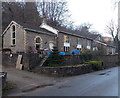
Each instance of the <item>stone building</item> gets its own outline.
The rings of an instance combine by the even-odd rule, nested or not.
[[[42,24],[41,27],[46,29],[52,32],[54,29],[54,33],[55,31],[58,37],[58,47],[59,51],[70,52],[70,51],[75,49],[80,50],[84,50],[89,49],[94,51],[99,49],[97,48],[99,47],[103,47],[106,54],[109,55],[109,54],[114,55],[115,53],[115,49],[116,49],[114,45],[112,44],[114,43],[109,43],[109,41],[104,41],[104,38],[99,34],[92,34],[88,32],[81,32],[69,30],[61,27],[60,29],[60,27],[56,27],[52,28],[52,27],[46,24]]]
[[[22,23],[17,23],[14,21],[12,21],[5,30],[2,35],[3,41],[3,48],[8,48],[12,50],[14,52],[30,52],[31,50],[35,52],[40,51],[50,51],[52,50],[54,45],[57,45],[59,51],[61,51],[68,52],[68,53],[72,50],[82,50],[80,51],[87,49],[94,50],[92,51],[98,50],[98,46],[104,46],[107,55],[108,54],[115,54],[115,47],[106,43],[102,40],[102,36],[98,34],[92,34],[85,32],[81,32],[69,30],[61,27],[54,27],[50,26],[45,23],[42,24],[38,27],[37,27]]]
[[[3,48],[9,48],[14,52],[27,52],[31,50],[31,49],[35,51],[37,49],[45,49],[47,50],[51,48],[51,44],[55,42],[55,36],[57,36],[53,33],[45,29],[38,27],[39,28],[32,26],[27,25],[29,24],[17,23],[14,21],[12,21],[5,30],[2,35],[3,41]]]

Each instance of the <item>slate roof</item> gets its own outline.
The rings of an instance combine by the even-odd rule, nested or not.
[[[72,35],[81,37],[86,38],[91,40],[95,40],[100,34],[92,34],[89,32],[84,32],[76,31],[64,28],[65,27],[52,27],[58,30],[60,31],[58,32],[60,32]]]
[[[114,47],[116,46],[114,42],[106,41],[102,41],[109,46]]]
[[[65,27],[52,27],[54,28],[58,30],[59,30],[59,32],[72,35],[77,36],[88,39],[93,40],[94,40],[99,36],[102,36],[99,34],[93,34],[89,32],[84,32],[76,31],[64,28]],[[108,46],[115,47],[115,44],[112,42],[108,42],[104,41],[102,37],[101,37],[101,41],[99,41],[108,45]]]
[[[47,30],[38,26],[35,26],[30,24],[18,22],[17,23],[22,26],[25,30],[32,31],[34,31],[36,33],[42,33],[46,34],[55,35],[54,33]]]
[[[60,32],[65,34],[69,34],[75,36],[85,38],[90,40],[94,40],[99,36],[101,35],[99,34],[93,34],[89,32],[84,32],[76,31],[68,29],[64,28],[66,27],[51,26],[52,27],[59,31]],[[15,22],[18,24],[22,26],[25,30],[32,31],[36,33],[41,33],[56,36],[54,35],[57,35],[52,32],[38,26],[35,26],[30,24],[18,22]],[[100,42],[105,43],[110,46],[114,46],[114,44],[112,43],[110,43],[103,41]]]

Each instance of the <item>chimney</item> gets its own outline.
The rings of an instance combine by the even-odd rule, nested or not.
[[[42,24],[47,24],[47,18],[43,17]]]

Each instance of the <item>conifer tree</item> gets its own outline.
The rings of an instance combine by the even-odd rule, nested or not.
[[[47,65],[52,66],[59,66],[61,62],[61,56],[59,55],[58,48],[55,46],[54,46],[52,51],[53,51],[50,56],[49,59],[49,64]]]

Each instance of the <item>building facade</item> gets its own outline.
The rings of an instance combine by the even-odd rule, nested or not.
[[[3,48],[8,48],[12,50],[14,52],[24,52],[26,53],[31,51],[38,52],[38,50],[41,51],[52,51],[53,47],[53,46],[57,45],[59,51],[65,52],[68,53],[73,50],[78,50],[82,51],[87,49],[95,51],[99,49],[98,48],[99,46],[103,46],[106,52],[106,54],[115,54],[115,47],[107,44],[102,41],[102,37],[98,34],[98,35],[91,34],[87,34],[85,35],[81,33],[79,34],[74,31],[67,30],[60,28],[54,28],[46,24],[41,24],[41,26],[39,27],[29,26],[31,25],[21,23],[17,23],[14,21],[12,21],[5,30],[2,35],[3,41]]]
[[[20,25],[20,24],[13,21],[12,21],[3,33],[2,35],[3,41],[3,48],[8,48],[12,50],[14,52],[25,52],[25,53],[31,50],[31,49],[35,51],[37,50],[35,49],[42,49],[40,50],[45,49],[47,50],[50,49],[48,50],[52,49],[51,46],[52,43],[53,45],[55,41],[55,37],[56,35],[49,31],[42,29],[38,30],[40,31],[34,29],[28,28],[27,27],[27,26]]]

